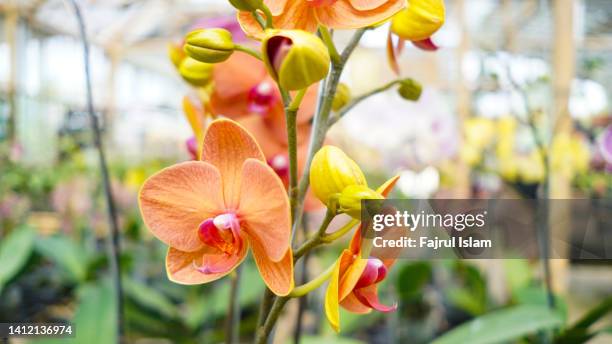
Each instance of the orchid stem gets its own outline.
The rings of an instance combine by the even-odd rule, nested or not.
[[[240,287],[241,268],[239,265],[234,272],[231,277],[231,282],[230,293],[228,301],[228,306],[226,322],[226,343],[231,344],[239,341],[239,335],[240,311],[241,309],[238,295]]]
[[[347,61],[368,28],[364,28],[357,30],[343,51],[339,63],[332,62],[331,70],[328,76],[325,80],[324,92],[319,93],[319,97],[320,105],[317,109],[314,120],[307,160],[298,187],[298,199],[295,217],[297,220],[292,224],[294,225],[293,232],[295,233],[296,228],[303,211],[304,200],[309,184],[309,172],[314,154],[321,148],[324,142],[326,134],[329,128],[329,116],[331,112],[333,100],[342,72]]]
[[[301,297],[307,294],[321,286],[324,282],[328,280],[333,272],[336,263],[334,263],[318,276],[312,280],[304,284],[294,288],[288,296],[294,298]]]
[[[324,243],[330,243],[340,238],[350,231],[353,227],[359,223],[359,221],[353,219],[343,226],[343,227],[336,231],[332,233],[325,235],[320,240]]]
[[[262,60],[262,58],[261,53],[255,50],[242,45],[236,44],[234,46],[235,50],[243,52],[252,56],[258,59],[258,60]]]
[[[341,57],[338,52],[334,44],[333,40],[332,35],[326,26],[319,26],[319,32],[323,41],[327,47],[331,59],[333,63],[337,64],[341,62]]]
[[[386,91],[400,82],[400,80],[394,80],[384,85],[374,89],[353,99],[337,113],[334,117],[330,118],[329,123],[329,127],[335,123],[356,106],[364,100],[376,94]]]
[[[328,209],[325,217],[320,227],[315,235],[302,244],[299,248],[295,250],[293,256],[294,262],[296,262],[305,254],[322,243],[322,238],[324,237],[326,230],[331,222],[335,216],[334,212]]]
[[[261,9],[264,13],[265,17],[265,29],[272,29],[273,27],[273,16],[269,8],[269,7],[264,4],[263,5],[261,8]]]
[[[289,297],[277,297],[272,305],[272,306],[267,318],[264,323],[263,326],[258,329],[255,340],[255,344],[266,344],[268,337],[280,315],[285,305],[290,299]]]
[[[297,221],[295,215],[298,202],[298,198],[297,177],[298,179],[297,164],[297,114],[301,102],[307,89],[300,90],[294,99],[290,100],[289,94],[281,89],[284,101],[286,107],[285,110],[288,144],[289,168],[289,194],[292,220],[293,222]]]
[[[261,27],[261,28],[265,30],[267,25],[266,23],[260,14],[256,11],[252,11],[251,13],[253,17]]]
[[[75,15],[77,19],[80,36],[83,47],[83,55],[85,70],[86,94],[86,102],[92,130],[93,134],[94,144],[98,153],[98,157],[102,180],[102,184],[105,196],[110,227],[109,244],[109,261],[112,278],[116,295],[116,322],[117,340],[120,344],[124,342],[123,291],[121,278],[120,247],[120,238],[117,212],[114,201],[112,192],[108,167],[105,154],[99,122],[94,110],[91,76],[89,43],[87,37],[85,24],[80,7],[76,0],[71,0]]]

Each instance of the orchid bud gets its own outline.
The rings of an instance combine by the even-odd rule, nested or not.
[[[400,85],[398,89],[399,95],[403,98],[410,101],[416,101],[420,98],[422,91],[422,87],[420,83],[412,79],[408,78],[400,81]]]
[[[313,34],[300,30],[268,30],[265,37],[262,42],[262,51],[263,59],[270,74],[285,90],[298,90],[303,89],[317,82],[325,77],[328,73],[330,62],[330,57],[327,49],[323,42]]]
[[[212,77],[212,73],[213,65],[211,64],[200,62],[190,57],[186,57],[180,65],[179,70],[180,75],[189,83],[195,86],[204,86],[210,81]]]
[[[445,18],[445,8],[443,0],[410,0],[406,8],[396,14],[391,21],[391,31],[403,39],[413,41],[421,41],[428,38],[432,35],[444,24]]]
[[[237,9],[241,11],[252,12],[263,7],[263,1],[261,0],[229,0],[230,4]]]
[[[264,81],[254,86],[249,92],[247,96],[248,108],[249,111],[262,115],[268,114],[270,110],[279,100],[276,95],[275,88],[273,81],[269,80],[264,80]]]
[[[211,29],[202,29],[193,31],[186,36],[184,50],[187,55],[201,62],[210,63],[218,63],[226,60],[233,54],[235,47],[234,43],[232,40],[232,34],[227,30],[220,28],[213,28]]]
[[[179,68],[186,55],[181,46],[182,45],[176,44],[169,44],[168,47],[168,54],[169,58],[173,64],[176,68]]]
[[[336,93],[333,99],[332,106],[333,111],[337,111],[341,109],[350,101],[351,97],[351,93],[349,88],[346,84],[342,83],[339,83],[337,87]]]
[[[371,199],[384,199],[384,196],[364,185],[348,185],[341,193],[338,198],[338,210],[356,219],[361,219],[361,201]]]
[[[313,158],[310,170],[310,181],[313,192],[318,199],[328,206],[331,200],[339,195],[347,186],[354,185],[362,185],[367,186],[366,179],[358,165],[351,159],[340,149],[334,146],[327,145],[323,147],[317,152]]]

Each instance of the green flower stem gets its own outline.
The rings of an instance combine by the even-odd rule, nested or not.
[[[257,11],[250,12],[254,18],[260,26],[261,28],[265,30],[267,25],[265,20],[262,17]]]
[[[341,57],[338,52],[334,44],[332,36],[330,32],[327,27],[323,26],[319,26],[318,30],[321,36],[322,40],[325,44],[327,46],[328,50],[331,60],[334,64],[337,64],[341,62]]]
[[[298,203],[298,197],[297,178],[298,178],[297,165],[297,113],[302,100],[307,90],[303,89],[298,92],[295,98],[291,100],[289,93],[281,89],[281,93],[283,97],[285,105],[285,111],[288,145],[289,167],[289,193],[292,221],[296,221],[296,218],[292,215],[296,213],[296,207]]]
[[[328,280],[332,274],[335,266],[335,263],[334,263],[318,276],[312,280],[300,286],[294,288],[288,296],[294,298],[303,296],[307,294],[321,286],[324,282]]]
[[[386,91],[400,82],[400,80],[394,80],[384,85],[374,89],[353,99],[345,106],[334,116],[330,118],[329,123],[329,127],[335,123],[362,101],[376,94]]]
[[[303,203],[306,191],[309,185],[309,171],[313,156],[321,147],[324,141],[326,132],[329,128],[329,116],[331,112],[333,97],[336,92],[337,86],[340,80],[340,76],[347,60],[358,44],[361,38],[368,28],[364,28],[356,31],[350,42],[341,54],[339,63],[332,62],[331,72],[324,81],[324,92],[320,92],[312,130],[307,163],[305,167],[299,186],[296,201],[292,203],[292,212],[293,226],[292,233],[295,233],[300,222],[303,210]],[[289,298],[290,297],[276,297],[263,325],[258,327],[256,334],[255,343],[260,344],[266,343],[269,335]],[[324,221],[317,233],[315,237],[310,239],[294,252],[294,264],[302,256],[321,243],[321,239],[333,217],[328,211]],[[287,107],[291,102],[281,89],[285,106]]]
[[[248,54],[258,59],[258,60],[262,60],[262,58],[261,53],[255,50],[245,46],[237,44],[234,45],[235,50],[243,52]]]
[[[343,51],[339,63],[332,63],[331,72],[325,80],[324,92],[320,92],[318,106],[314,119],[313,126],[308,154],[308,158],[301,177],[298,188],[298,201],[296,207],[296,212],[293,217],[296,219],[292,232],[295,233],[303,211],[304,200],[309,184],[309,172],[311,163],[314,155],[322,146],[327,132],[329,128],[329,118],[332,108],[333,99],[343,70],[347,60],[357,46],[363,35],[369,28],[363,28],[356,31],[348,44]]]
[[[264,323],[270,311],[275,296],[270,289],[266,288],[260,306],[256,328],[260,328]]]
[[[289,297],[277,297],[272,305],[271,309],[268,316],[263,325],[257,331],[255,341],[256,344],[265,344],[269,336],[285,305],[291,298]]]
[[[231,280],[230,295],[228,304],[225,333],[225,343],[231,344],[239,341],[240,307],[238,294],[240,287],[241,268],[239,265],[231,275]]]
[[[305,242],[297,249],[293,253],[294,264],[305,254],[310,251],[314,248],[322,243],[321,239],[325,234],[326,230],[336,214],[328,209],[325,217],[323,221],[316,234]]]
[[[353,229],[353,227],[359,223],[359,221],[353,219],[350,221],[341,228],[338,230],[330,234],[325,235],[320,239],[324,243],[330,243],[340,238]]]
[[[265,18],[265,29],[272,29],[273,27],[273,16],[270,10],[266,5],[262,3],[263,5],[264,6],[260,9],[264,12]]]

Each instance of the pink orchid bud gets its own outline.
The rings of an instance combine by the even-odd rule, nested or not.
[[[192,158],[192,160],[198,160],[198,145],[195,137],[191,137],[185,141],[187,150]]]
[[[275,91],[273,84],[269,81],[263,81],[255,86],[249,91],[248,96],[248,108],[250,112],[257,113],[261,115],[266,115],[272,107],[278,100],[276,96]]]
[[[368,258],[368,262],[357,283],[355,286],[355,289],[366,287],[377,283],[381,281],[385,278],[387,273],[387,269],[383,263],[379,258]]]

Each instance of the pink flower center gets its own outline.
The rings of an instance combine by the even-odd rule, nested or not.
[[[197,160],[198,154],[198,145],[195,137],[190,137],[185,143],[188,151],[193,160]]]
[[[387,273],[387,269],[381,260],[377,258],[370,257],[365,268],[360,277],[354,289],[357,289],[369,286],[377,283],[381,281],[385,278]]]
[[[278,102],[275,92],[274,87],[271,82],[267,81],[263,81],[255,86],[249,91],[248,96],[248,105],[249,111],[263,115],[267,114],[270,108]]]
[[[242,247],[242,240],[240,236],[240,224],[238,219],[234,213],[226,213],[205,220],[201,223],[198,229],[198,235],[203,244],[214,247],[226,254],[230,255],[236,253]]]

